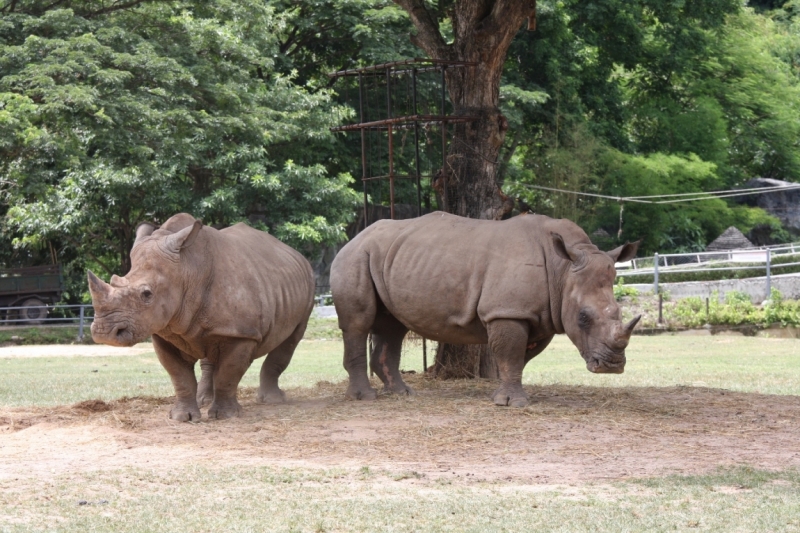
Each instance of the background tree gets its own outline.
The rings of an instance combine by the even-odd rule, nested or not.
[[[329,89],[310,90],[274,68],[281,44],[277,36],[281,21],[267,3],[245,0],[213,2],[143,2],[129,9],[87,11],[92,3],[75,3],[77,8],[39,8],[46,3],[16,2],[6,8],[0,32],[0,110],[7,119],[0,140],[3,203],[7,206],[6,230],[16,232],[16,245],[35,249],[47,240],[56,243],[59,255],[80,256],[106,273],[125,271],[136,225],[146,219],[158,222],[179,211],[189,211],[212,225],[227,225],[243,220],[269,231],[296,248],[308,251],[315,245],[341,241],[358,199],[346,173],[329,174],[314,149],[334,143],[328,130],[335,117]]]

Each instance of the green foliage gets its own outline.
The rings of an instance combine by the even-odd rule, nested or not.
[[[307,90],[274,67],[280,44],[277,35],[285,22],[268,3],[245,0],[149,3],[90,17],[70,9],[49,9],[40,14],[14,13],[0,28],[0,120],[6,126],[0,134],[0,171],[3,201],[9,207],[6,226],[16,233],[16,246],[36,247],[49,240],[57,243],[61,254],[90,258],[109,272],[125,271],[135,225],[145,218],[159,222],[180,211],[188,211],[210,224],[225,225],[245,220],[267,230],[301,250],[317,244],[341,242],[358,197],[350,188],[351,178],[342,172],[331,176],[316,154],[334,142],[328,131],[334,114],[330,90]]]
[[[625,297],[634,297],[638,296],[639,292],[636,288],[624,285],[624,277],[619,277],[616,284],[614,285],[613,290],[615,298],[618,301]]]
[[[784,300],[779,291],[773,288],[771,292],[771,297],[760,306],[753,305],[748,295],[734,291],[726,293],[724,302],[720,302],[718,293],[713,293],[709,299],[707,309],[705,300],[698,297],[690,297],[677,300],[674,306],[666,307],[664,313],[665,318],[672,328],[694,328],[701,327],[706,324],[731,326],[750,325],[765,327],[778,324],[784,327],[789,326],[800,326],[800,301]]]

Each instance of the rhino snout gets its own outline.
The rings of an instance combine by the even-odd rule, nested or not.
[[[123,324],[116,324],[104,327],[96,321],[91,326],[91,331],[92,337],[95,342],[116,346],[133,346],[136,342],[135,336],[130,328]]]
[[[587,361],[587,368],[590,372],[599,374],[603,373],[616,374],[623,374],[626,361],[624,354],[621,359],[612,361],[607,359],[603,359],[594,357],[590,357]]]

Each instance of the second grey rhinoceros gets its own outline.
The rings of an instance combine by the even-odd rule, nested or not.
[[[313,307],[314,281],[311,266],[301,254],[269,235],[241,223],[221,230],[205,226],[190,215],[183,213],[170,218],[159,228],[149,224],[140,225],[131,253],[132,268],[125,277],[112,276],[109,285],[88,271],[89,286],[95,311],[91,332],[96,342],[118,346],[130,346],[151,336],[157,356],[172,380],[177,399],[170,413],[171,418],[182,421],[200,420],[198,397],[210,396],[209,391],[199,390],[194,368],[197,360],[203,360],[203,381],[214,393],[208,412],[209,418],[225,418],[239,415],[237,389],[241,378],[256,358],[268,353],[261,370],[258,400],[266,403],[284,401],[284,395],[278,386],[278,378],[287,366],[305,330]]]
[[[435,341],[459,344],[489,344],[498,364],[501,383],[492,398],[497,405],[526,406],[528,401],[521,383],[522,371],[527,362],[546,348],[555,334],[566,333],[581,353],[591,373],[622,373],[625,363],[625,349],[639,317],[622,325],[619,307],[614,297],[615,263],[634,258],[639,243],[627,244],[605,253],[592,244],[585,232],[573,222],[536,215],[521,215],[505,221],[473,220],[436,211],[416,219],[375,222],[342,248],[331,265],[331,289],[344,341],[344,365],[349,374],[348,399],[373,399],[377,396],[367,377],[366,335],[372,334],[371,368],[383,382],[385,392],[412,393],[399,374],[401,343],[408,330]]]

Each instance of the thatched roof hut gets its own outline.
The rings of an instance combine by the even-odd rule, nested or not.
[[[741,231],[732,226],[727,229],[718,237],[707,246],[706,251],[723,251],[741,249],[754,248],[754,246]]]

